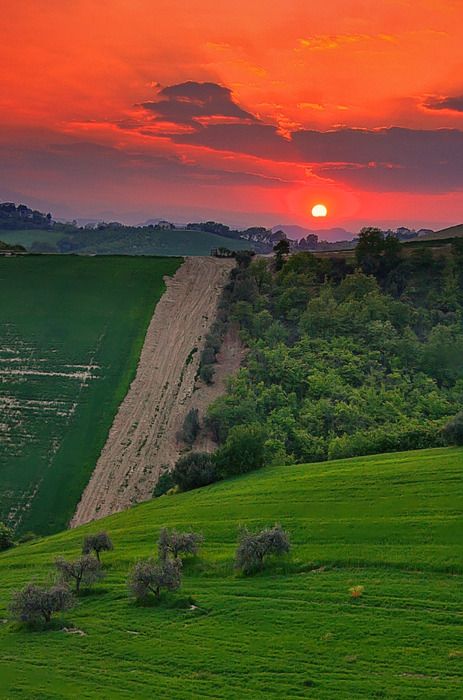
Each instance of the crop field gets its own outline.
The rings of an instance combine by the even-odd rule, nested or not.
[[[0,697],[11,698],[244,698],[389,699],[457,700],[463,697],[463,525],[462,450],[448,448],[365,457],[299,466],[270,468],[185,494],[163,497],[91,525],[21,546],[0,555],[0,617],[6,620],[0,627]],[[115,549],[104,556],[107,576],[47,631],[28,631],[7,620],[6,606],[11,591],[31,580],[47,581],[56,555],[78,556],[83,534],[105,528],[113,538]],[[206,540],[199,557],[185,562],[183,588],[153,607],[136,605],[126,594],[127,571],[137,558],[153,555],[160,527],[194,528],[203,532]],[[232,566],[238,526],[261,527],[278,521],[290,532],[294,551],[283,561],[270,561],[264,571],[252,577],[236,576]],[[348,589],[363,585],[363,596],[353,600]]]
[[[41,534],[55,532],[66,527],[94,467],[118,406],[123,398],[134,375],[147,327],[155,306],[165,287],[162,276],[173,274],[182,262],[180,258],[99,258],[44,256],[0,258],[0,518],[16,527],[17,532],[33,531]]]

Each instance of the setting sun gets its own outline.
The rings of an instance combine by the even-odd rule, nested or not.
[[[312,216],[317,218],[320,217],[326,217],[328,212],[326,206],[322,204],[316,204],[312,209],[311,214],[312,212]]]

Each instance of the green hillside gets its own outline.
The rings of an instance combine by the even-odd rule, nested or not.
[[[117,409],[134,375],[147,327],[156,304],[165,289],[163,275],[173,275],[182,261],[178,258],[94,258],[45,256],[0,258],[0,519],[16,527],[18,532],[33,531],[41,534],[59,531],[66,526],[94,467]]]
[[[73,252],[81,254],[95,254],[108,255],[113,254],[171,256],[209,255],[212,249],[222,247],[237,250],[249,249],[253,245],[246,241],[229,238],[202,231],[184,230],[158,230],[146,228],[125,227],[101,230],[79,230],[74,233],[54,231],[34,230],[18,230],[10,231],[0,229],[0,240],[9,243],[21,244],[29,250],[34,243],[47,244],[47,253],[56,248],[56,252]],[[66,242],[57,246],[58,242],[64,240]],[[40,252],[40,247],[36,250]]]
[[[432,240],[447,239],[458,238],[463,236],[463,224],[460,224],[427,234],[419,237],[418,241],[427,240]]]
[[[30,632],[6,621],[0,628],[0,697],[50,700],[54,698],[314,698],[321,699],[396,698],[457,699],[463,696],[462,542],[463,528],[462,449],[439,449],[375,456],[300,466],[270,468],[186,494],[163,497],[96,524],[22,546],[0,555],[0,618],[6,618],[5,607],[11,591],[33,578],[42,582],[52,573],[50,564],[57,555],[78,555],[83,534],[105,527],[113,538],[116,549],[105,557],[108,576],[51,630]],[[185,564],[183,589],[157,607],[138,607],[128,598],[125,583],[128,569],[136,559],[151,554],[161,526],[199,529],[207,538],[200,559]],[[270,563],[265,572],[249,578],[234,576],[232,566],[238,524],[257,528],[277,521],[290,531],[294,547],[290,560]],[[349,587],[364,585],[364,595],[356,601],[350,598]],[[85,635],[64,633],[62,625],[78,627]]]

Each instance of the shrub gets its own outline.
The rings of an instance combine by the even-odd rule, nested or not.
[[[255,470],[264,466],[265,462],[265,441],[266,435],[264,430],[257,424],[249,425],[236,425],[229,431],[226,442],[216,453],[216,462],[218,470],[222,476],[226,476],[244,473]]]
[[[197,408],[192,408],[187,414],[184,419],[182,429],[180,432],[180,437],[185,443],[191,447],[195,441],[200,429],[199,412]]]
[[[162,561],[156,561],[152,558],[138,561],[133,568],[129,576],[128,585],[130,592],[139,600],[146,599],[151,592],[154,596],[159,599],[162,589],[170,591],[178,590],[181,584],[181,563],[180,559],[166,559]]]
[[[196,555],[200,546],[203,542],[204,538],[202,534],[193,532],[179,532],[175,530],[170,530],[163,528],[160,533],[158,544],[158,551],[160,559],[164,561],[171,555],[176,560],[181,553],[185,554]]]
[[[7,526],[2,522],[0,522],[0,551],[8,549],[14,546],[13,531]]]
[[[443,434],[446,439],[450,444],[463,445],[463,411],[460,411],[446,424],[443,430]]]
[[[89,555],[84,555],[73,561],[68,561],[61,557],[55,560],[55,565],[60,575],[62,582],[67,583],[74,580],[75,586],[75,592],[79,595],[81,584],[90,585],[103,577],[103,574],[100,562],[95,558]]]
[[[94,552],[98,561],[100,561],[100,552],[113,550],[113,544],[110,538],[106,532],[99,532],[101,533],[87,535],[84,539],[82,550],[82,553],[86,555],[90,554]]]
[[[218,475],[213,455],[208,453],[192,452],[185,455],[178,460],[172,472],[172,478],[174,482],[183,492],[210,484],[218,480]]]
[[[213,379],[215,371],[212,364],[205,364],[201,366],[199,372],[199,376],[201,380],[205,383],[209,385],[213,383]]]
[[[160,475],[153,491],[153,497],[158,497],[163,495],[175,486],[175,483],[172,477],[172,474],[167,467]]]
[[[257,533],[251,533],[245,528],[240,532],[237,550],[235,560],[235,568],[247,574],[262,568],[265,556],[273,554],[279,555],[289,552],[290,546],[289,535],[280,525],[276,525],[272,528],[267,528]]]
[[[20,622],[32,623],[42,619],[49,624],[52,614],[70,609],[74,604],[74,598],[71,592],[67,586],[62,584],[54,585],[48,588],[42,587],[30,583],[21,590],[14,592],[9,608],[11,615]]]

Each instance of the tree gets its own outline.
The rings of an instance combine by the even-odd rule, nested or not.
[[[0,551],[8,549],[14,546],[13,531],[7,526],[2,522],[0,522]]]
[[[95,557],[88,555],[84,555],[73,561],[68,561],[61,557],[55,560],[55,565],[60,575],[63,582],[67,583],[71,581],[75,581],[75,592],[79,595],[81,584],[90,585],[103,577],[101,564]]]
[[[181,559],[167,559],[160,561],[156,561],[152,558],[149,559],[138,561],[133,568],[129,576],[128,585],[129,589],[136,598],[140,600],[146,599],[151,592],[154,596],[159,599],[162,588],[169,591],[177,590],[181,584]]]
[[[273,250],[275,254],[275,268],[277,271],[281,270],[285,262],[286,258],[290,251],[290,245],[288,239],[281,239],[278,243],[274,245]]]
[[[166,527],[161,530],[158,542],[158,551],[160,559],[164,561],[171,555],[176,560],[181,553],[185,554],[196,555],[200,546],[203,542],[204,538],[202,534],[193,532],[179,532],[174,529],[169,531]]]
[[[449,443],[459,445],[463,445],[463,411],[460,411],[446,424],[443,430],[445,436]]]
[[[54,585],[48,588],[37,586],[31,582],[22,589],[14,592],[9,608],[11,615],[16,619],[21,622],[31,623],[43,619],[46,624],[50,622],[52,614],[70,609],[74,604],[74,598],[68,586],[60,584]]]
[[[102,532],[88,535],[84,538],[82,552],[84,555],[88,555],[94,552],[98,561],[100,561],[100,552],[113,550],[113,544],[109,536],[106,532]]]
[[[216,454],[216,462],[219,472],[222,476],[226,476],[244,473],[258,469],[264,466],[265,462],[265,441],[266,435],[265,430],[258,424],[254,423],[249,425],[237,425],[231,428],[228,434],[225,444],[219,448]]]
[[[290,546],[289,535],[280,525],[276,525],[272,528],[267,528],[257,533],[251,533],[245,528],[240,532],[237,550],[235,560],[235,567],[244,573],[247,574],[262,568],[265,556],[272,554],[279,555],[289,552]]]
[[[209,453],[191,452],[179,458],[172,472],[172,478],[174,482],[183,492],[210,484],[218,480],[218,474],[215,463],[214,457]]]

